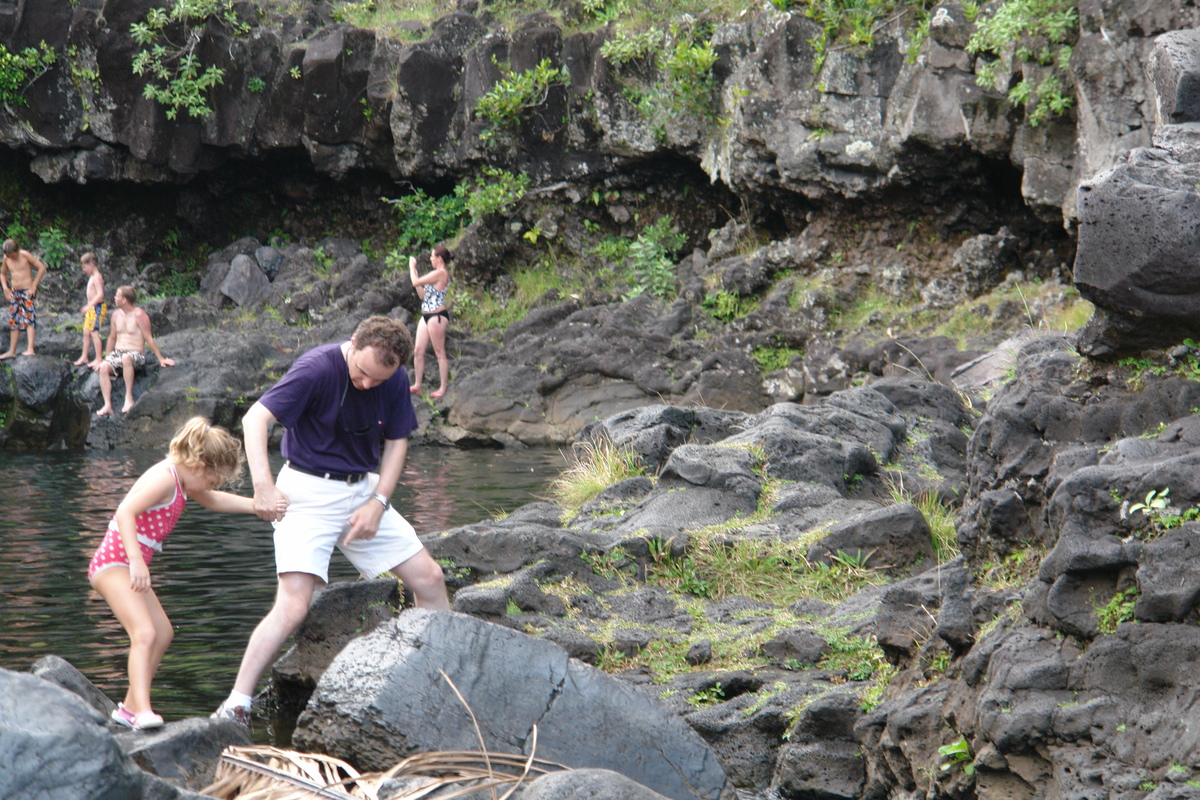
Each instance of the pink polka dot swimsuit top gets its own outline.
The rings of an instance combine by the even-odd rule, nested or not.
[[[173,498],[167,503],[151,507],[135,517],[137,538],[140,543],[158,552],[162,552],[162,542],[175,526],[183,511],[187,499],[181,485],[175,468],[171,465],[170,469],[175,481],[175,492]],[[108,525],[108,530],[119,533],[118,523],[114,514]]]

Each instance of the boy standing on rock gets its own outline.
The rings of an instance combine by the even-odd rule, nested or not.
[[[89,278],[86,291],[86,302],[79,310],[84,313],[83,332],[81,356],[74,362],[74,366],[82,366],[89,363],[89,344],[94,344],[96,363],[103,357],[103,347],[100,335],[100,328],[107,310],[104,293],[104,280],[98,268],[97,259],[93,253],[87,252],[81,258],[81,269]]]
[[[0,264],[0,285],[9,304],[10,347],[0,355],[0,360],[15,357],[20,330],[26,331],[28,345],[24,355],[34,355],[36,316],[35,298],[38,286],[46,271],[46,266],[28,251],[19,248],[12,238],[3,241],[3,260]]]

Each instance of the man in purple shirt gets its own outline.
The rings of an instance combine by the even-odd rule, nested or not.
[[[412,527],[389,503],[404,464],[408,437],[417,425],[404,364],[412,353],[412,341],[404,325],[383,317],[364,319],[348,342],[319,346],[302,355],[283,378],[254,404],[242,420],[257,516],[273,522],[278,589],[273,607],[251,635],[232,693],[213,716],[249,724],[251,696],[258,681],[285,642],[305,618],[317,580],[327,581],[329,560],[335,545],[367,579],[391,572],[411,588],[418,606],[437,609],[450,608],[442,570],[422,546]],[[287,460],[276,481],[271,478],[267,444],[270,425],[277,421],[285,427],[281,450]]]

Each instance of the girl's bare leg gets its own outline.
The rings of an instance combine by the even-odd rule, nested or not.
[[[445,317],[437,317],[428,324],[429,338],[432,344],[438,361],[440,385],[436,391],[430,393],[431,398],[439,398],[443,396],[446,390],[448,382],[449,362],[446,350],[446,340],[448,321]]]
[[[418,323],[414,345],[414,367],[410,389],[414,392],[419,392],[423,381],[424,374],[425,352],[429,344],[430,336],[426,321],[422,318]]]
[[[134,592],[130,585],[129,569],[122,567],[112,567],[96,574],[92,584],[109,605],[130,637],[130,649],[128,659],[128,687],[124,702],[125,707],[133,714],[151,710],[150,691],[153,678],[173,637],[172,626],[153,590],[143,593]]]

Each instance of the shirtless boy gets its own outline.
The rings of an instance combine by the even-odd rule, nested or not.
[[[46,266],[28,251],[19,248],[12,238],[3,241],[3,260],[0,264],[0,285],[9,304],[10,345],[7,351],[0,353],[0,360],[15,357],[20,330],[26,331],[28,345],[24,355],[34,355],[36,316],[35,298],[38,286],[46,271]]]
[[[144,310],[138,307],[136,290],[130,286],[121,286],[115,291],[114,302],[116,309],[111,315],[109,336],[104,359],[92,363],[92,368],[98,372],[104,404],[96,416],[112,415],[113,411],[111,400],[113,375],[123,374],[125,386],[125,401],[121,413],[127,413],[134,406],[133,389],[136,369],[145,365],[145,349],[148,345],[162,367],[175,366],[174,360],[163,356],[151,333],[151,325],[149,317]]]
[[[100,335],[100,328],[107,311],[107,306],[104,299],[104,279],[98,268],[97,258],[90,251],[81,257],[81,269],[89,278],[86,290],[86,303],[79,309],[84,314],[81,356],[74,362],[74,366],[82,366],[89,363],[89,345],[94,344],[95,360],[97,364],[103,356],[103,348]]]

